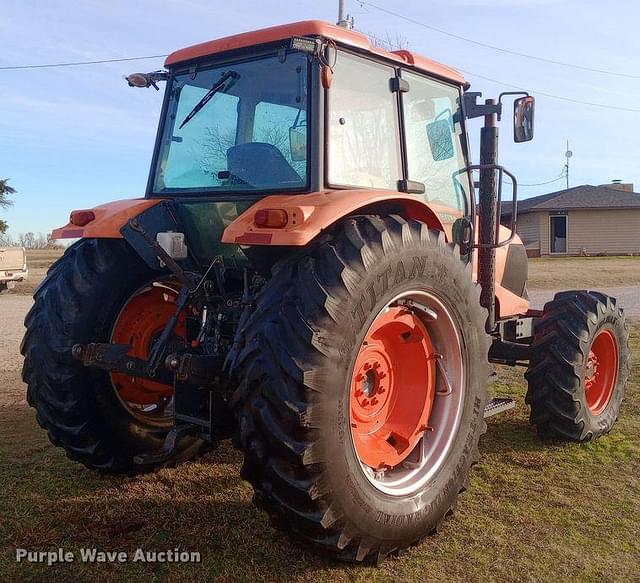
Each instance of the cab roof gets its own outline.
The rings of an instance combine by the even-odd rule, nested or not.
[[[305,36],[322,37],[333,41],[337,44],[369,53],[382,58],[438,77],[462,86],[468,85],[461,73],[452,68],[425,57],[406,50],[388,51],[372,46],[367,36],[358,32],[317,20],[307,20],[234,35],[198,44],[175,51],[168,56],[165,62],[165,66],[172,66],[185,62],[253,46],[281,41],[296,36]]]

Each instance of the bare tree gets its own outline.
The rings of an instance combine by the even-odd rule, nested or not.
[[[210,127],[205,129],[204,138],[200,144],[200,164],[202,171],[206,174],[212,174],[217,178],[217,172],[221,170],[226,170],[227,151],[235,144],[235,131],[221,132],[218,127]]]
[[[25,247],[27,249],[39,249],[58,248],[59,246],[55,241],[51,239],[51,234],[27,232],[28,233],[22,233],[17,236],[15,243],[19,246]]]
[[[0,220],[0,246],[5,247],[10,247],[15,245],[14,241],[11,235],[5,233],[2,229],[3,229],[2,225],[8,226],[7,224]],[[6,226],[5,229],[6,232]]]
[[[9,179],[0,179],[0,208],[11,206],[14,203],[8,198],[10,194],[14,194],[18,191],[14,188],[8,184]]]
[[[368,36],[372,46],[388,51],[405,50],[409,50],[409,43],[406,37],[397,31],[393,34],[387,31],[382,37],[367,33],[363,33]]]
[[[200,168],[206,174],[212,174],[217,177],[217,173],[221,170],[227,170],[227,151],[235,145],[235,131],[222,132],[216,127],[206,129],[204,139],[199,143]],[[283,126],[282,122],[275,121],[269,124],[263,123],[254,136],[254,141],[271,144],[280,150],[291,166],[298,172],[304,172],[306,161],[294,161],[291,156],[289,141],[288,127]]]

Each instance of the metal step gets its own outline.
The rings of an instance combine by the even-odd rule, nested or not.
[[[495,397],[488,401],[484,410],[484,419],[497,414],[502,413],[515,407],[515,401],[510,398],[503,398]]]

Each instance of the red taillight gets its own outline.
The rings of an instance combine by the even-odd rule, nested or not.
[[[70,219],[70,223],[76,226],[82,227],[95,220],[95,215],[93,211],[89,210],[76,210],[71,212]]]
[[[288,223],[288,215],[286,211],[282,209],[261,209],[256,212],[254,216],[254,223],[256,227],[263,228],[284,228]]]

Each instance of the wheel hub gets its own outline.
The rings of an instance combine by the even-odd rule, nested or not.
[[[145,359],[149,358],[152,349],[170,317],[175,313],[177,292],[171,288],[162,285],[148,287],[130,298],[115,322],[111,338],[112,343],[130,344],[129,355]],[[121,373],[111,373],[112,381],[121,399],[126,403],[140,409],[148,408],[156,413],[163,411],[173,396],[173,387],[147,378],[129,376]],[[184,314],[181,314],[175,328],[173,342],[180,341],[186,335]]]
[[[585,386],[586,390],[590,390],[594,385],[596,381],[597,372],[598,366],[598,360],[595,354],[590,350],[587,364],[585,370]]]
[[[609,402],[616,383],[618,364],[618,352],[616,339],[611,331],[607,329],[599,332],[594,338],[585,367],[584,380],[585,395],[588,407],[592,414],[597,415],[603,412]]]
[[[352,435],[358,455],[363,463],[376,470],[390,469],[398,465],[409,456],[428,427],[427,423],[435,395],[435,352],[428,332],[424,324],[415,314],[403,307],[390,307],[378,316],[369,329],[356,358],[351,386],[351,407],[350,412]]]

